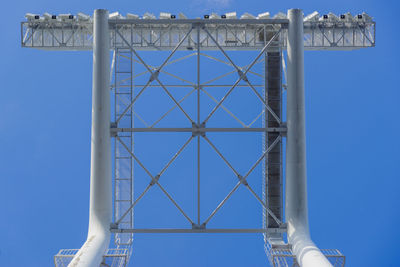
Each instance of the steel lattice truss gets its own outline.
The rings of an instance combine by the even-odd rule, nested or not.
[[[156,232],[265,232],[269,231],[277,233],[286,231],[280,214],[279,218],[271,211],[263,197],[258,195],[247,181],[248,177],[260,163],[262,163],[273,148],[281,145],[281,134],[287,130],[282,123],[280,109],[278,114],[269,106],[266,99],[264,79],[265,58],[268,51],[280,51],[279,46],[280,29],[276,29],[264,46],[246,66],[237,65],[234,61],[206,28],[199,26],[185,32],[180,42],[173,48],[171,52],[164,55],[165,59],[157,66],[149,65],[132,45],[129,50],[122,48],[116,48],[113,61],[115,66],[113,87],[115,94],[115,122],[112,129],[116,143],[115,149],[116,169],[116,205],[115,223],[111,231],[119,234],[116,239],[120,240],[123,233]],[[197,218],[191,218],[187,213],[161,183],[163,175],[171,165],[191,142],[197,142],[197,179],[200,184],[200,139],[204,140],[226,164],[231,170],[233,175],[237,180],[236,184],[215,209],[204,220],[200,220],[200,190],[197,196]],[[245,186],[262,206],[266,212],[275,222],[277,227],[273,228],[247,229],[209,229],[205,226],[223,206],[241,185]],[[214,132],[241,132],[266,134],[270,132],[277,133],[272,143],[267,146],[259,157],[246,173],[240,173],[220,150],[207,134]],[[185,218],[189,224],[188,228],[170,229],[137,229],[132,227],[133,209],[141,199],[154,186],[158,187]],[[133,133],[146,133],[178,132],[190,134],[185,141],[170,160],[156,174],[145,165],[136,154],[133,148]],[[259,103],[259,114],[248,123],[245,123],[235,114],[224,105],[232,92],[240,87],[249,89]],[[165,93],[173,106],[168,109],[158,118],[153,122],[146,122],[145,117],[135,105],[142,95],[151,88],[158,88]],[[120,195],[128,188],[132,188],[132,184],[126,176],[135,177],[132,173],[133,166],[132,160],[148,175],[149,182],[143,191],[133,200],[128,199],[120,200]],[[196,65],[194,81],[166,71],[166,67],[195,57]],[[201,58],[206,58],[217,64],[228,65],[232,69],[226,73],[221,73],[206,81],[201,81]],[[218,110],[222,110],[236,122],[235,127],[205,127]],[[173,110],[178,110],[184,118],[182,122],[187,127],[157,127]],[[216,44],[220,56],[210,55],[201,50],[202,34],[205,33]],[[197,32],[197,37],[192,40],[196,51],[187,51],[178,58],[175,54],[193,32]],[[200,101],[201,96],[207,96],[215,105],[203,119],[200,115],[201,106]],[[196,95],[196,110],[191,114],[184,108],[182,103],[192,95]],[[227,88],[226,94],[217,100],[210,91],[216,88]],[[268,127],[263,121],[266,113],[278,124],[274,127]],[[180,98],[174,97],[173,91],[178,88],[183,88],[188,91]],[[143,70],[139,73],[133,72],[132,64],[141,66]],[[217,83],[229,76],[235,79],[230,78],[231,84]],[[117,29],[116,34],[121,35],[121,40],[129,47],[129,43]],[[250,76],[257,77],[257,83],[251,82]],[[179,125],[179,120],[174,119],[174,123]],[[126,180],[128,184],[123,185],[122,179]],[[135,82],[141,78],[142,84]],[[127,164],[121,165],[122,159]],[[135,127],[131,127],[135,119]],[[140,123],[145,127],[137,127]],[[126,173],[122,177],[120,173]],[[122,64],[123,60],[128,63]]]
[[[114,149],[114,223],[109,227],[115,235],[116,250],[107,259],[113,258],[112,266],[124,266],[129,260],[134,233],[264,233],[267,254],[273,266],[297,266],[289,245],[284,242],[283,235],[286,231],[286,225],[283,221],[282,184],[282,147],[286,132],[286,125],[282,110],[285,66],[283,52],[286,48],[288,19],[284,18],[264,19],[179,19],[119,19],[109,19],[110,46],[113,51],[111,89],[114,96],[114,114],[111,132],[115,142]],[[340,18],[330,15],[319,19],[310,15],[304,19],[304,49],[309,50],[349,50],[375,46],[375,23],[368,16],[348,19],[347,15]],[[50,19],[35,16],[21,23],[21,47],[51,50],[92,50],[93,21],[90,17],[81,20],[73,17]],[[233,182],[232,187],[210,214],[201,214],[200,182],[201,150],[207,145],[231,171]],[[262,228],[208,228],[208,224],[240,187],[244,187],[263,208]],[[187,222],[187,227],[167,228],[136,228],[134,222],[134,209],[153,188],[158,188],[178,211]],[[168,181],[164,176],[190,144],[196,146],[195,169],[192,176],[197,182],[196,204],[196,215],[191,215],[165,185]],[[239,170],[212,136],[217,133],[260,134],[260,155],[245,171]],[[143,159],[135,140],[144,134],[165,134],[170,133],[187,135],[160,169],[152,169]],[[251,118],[242,119],[243,111],[228,104],[233,94],[240,90],[246,90],[245,94],[253,97],[246,112],[256,110]],[[260,166],[262,170],[262,195],[257,192],[249,178]],[[324,252],[335,266],[344,266],[344,256],[338,251],[329,250]],[[55,257],[56,265],[63,266],[64,262],[70,260],[76,251],[62,250]],[[158,101],[155,105],[139,103],[153,90],[159,92],[152,98]],[[146,186],[139,190],[136,186],[137,180],[148,178]],[[225,122],[221,114],[231,119],[230,123],[215,124],[213,120]],[[247,59],[242,52],[248,53]],[[240,58],[234,55],[240,53]]]
[[[217,44],[226,50],[261,50],[276,29],[283,29],[279,39],[281,48],[286,49],[286,33],[287,19],[270,19],[210,20],[192,19],[182,20],[157,20],[129,19],[121,20],[110,20],[110,41],[111,47],[128,49],[133,46],[136,50],[172,50],[178,44],[182,42],[178,50],[190,50],[195,49],[195,40],[198,34],[194,31],[186,36],[190,29],[199,25],[206,28],[208,32],[204,31],[200,32],[201,46],[202,50],[218,50]],[[92,21],[64,20],[43,20],[39,19],[21,23],[21,41],[23,47],[39,48],[50,50],[92,50]],[[375,46],[375,22],[362,20],[358,21],[337,21],[323,20],[321,21],[305,21],[304,26],[304,49],[309,50],[349,50]],[[216,44],[213,39],[217,40]]]

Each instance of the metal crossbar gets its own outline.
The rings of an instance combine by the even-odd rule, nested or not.
[[[243,229],[243,232],[278,232],[285,231],[284,223],[269,209],[268,204],[259,197],[247,181],[248,177],[273,148],[281,141],[281,135],[286,133],[286,126],[272,127],[251,127],[267,110],[280,126],[281,120],[268,105],[263,97],[259,94],[255,88],[264,86],[257,84],[253,85],[246,75],[252,73],[259,77],[263,75],[251,70],[255,65],[264,61],[263,55],[280,35],[281,29],[277,28],[271,37],[265,44],[255,58],[247,65],[240,67],[236,64],[205,26],[197,25],[184,33],[184,35],[158,67],[147,63],[141,57],[136,50],[120,32],[120,28],[114,28],[115,32],[126,45],[133,56],[125,58],[144,67],[144,71],[131,76],[135,79],[148,73],[150,78],[143,84],[136,84],[135,87],[141,87],[140,91],[135,95],[130,103],[123,99],[124,107],[123,112],[119,114],[116,121],[111,129],[111,133],[127,152],[150,177],[150,182],[119,218],[115,220],[111,230],[116,233],[173,232],[201,232],[241,232],[240,229],[206,229],[206,225],[225,204],[242,183],[248,189],[251,194],[263,207],[266,211],[281,227],[274,229]],[[233,188],[202,223],[200,217],[200,139],[205,140],[232,171],[239,180]],[[192,226],[192,229],[127,229],[119,226],[153,185],[157,185],[161,190]],[[192,220],[176,201],[159,182],[160,178],[187,146],[195,137],[197,141],[197,220]],[[264,133],[269,132],[278,133],[278,137],[263,153],[243,176],[239,173],[213,143],[206,134],[215,132],[231,133]],[[165,165],[157,175],[152,174],[123,140],[122,133],[149,133],[152,132],[156,133],[171,132],[186,132],[192,134]],[[247,125],[236,116],[223,104],[235,87],[249,87],[262,102],[264,109]],[[161,87],[175,104],[151,124],[147,123],[143,117],[138,115],[134,107],[135,103],[145,90],[150,87]],[[200,74],[200,59],[202,55],[216,62],[224,64],[233,68],[233,70],[201,83]],[[193,82],[163,69],[164,67],[183,60],[187,60],[196,55],[197,68],[196,81]],[[240,124],[242,128],[222,128],[204,127],[219,107]],[[154,127],[171,113],[176,108],[181,109],[193,127],[182,127],[160,128]],[[203,30],[207,37],[213,42],[221,53],[228,61],[222,60],[214,56],[201,52],[201,43],[205,41],[200,39],[200,34]],[[172,59],[175,53],[188,37],[193,37],[192,32],[196,32],[195,38],[190,38],[197,51],[176,59]],[[217,104],[202,122],[200,115],[200,98],[201,92]],[[129,128],[117,126],[122,119],[130,110],[146,127],[136,127]],[[182,103],[190,96],[196,91],[197,106],[195,122],[182,107]],[[166,87],[174,88],[185,87],[192,87],[192,89],[177,101]],[[227,93],[218,101],[204,87],[214,88],[223,87],[230,87]],[[234,85],[223,85],[213,83],[236,72],[239,76]],[[163,73],[187,85],[161,83],[158,77],[158,73]],[[241,80],[245,81],[246,85],[238,84]],[[118,86],[123,87],[124,79]],[[151,84],[155,80],[159,84]]]
[[[194,228],[190,229],[186,228],[145,228],[123,229],[116,229],[110,228],[111,232],[116,233],[140,233],[171,234],[178,234],[201,233],[218,233],[222,234],[227,233],[225,234],[238,233],[282,233],[286,231],[285,227],[275,229],[271,229],[259,228],[261,229],[253,228],[240,228],[236,229],[232,228]]]

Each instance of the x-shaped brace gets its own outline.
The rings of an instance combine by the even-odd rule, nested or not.
[[[164,188],[159,182],[161,176],[172,163],[180,154],[184,149],[191,141],[194,137],[190,137],[178,151],[157,175],[153,176],[150,172],[136,156],[122,140],[117,136],[116,137],[117,139],[132,157],[142,168],[148,175],[151,179],[150,183],[134,202],[131,205],[120,218],[116,221],[114,225],[118,225],[129,213],[138,202],[144,195],[153,185],[157,185],[162,191],[170,200],[183,215],[193,226],[194,222],[190,218],[177,203],[172,197]]]
[[[175,53],[184,41],[190,34],[193,28],[191,28],[175,47],[168,57],[164,61],[154,72],[139,55],[133,47],[116,28],[116,33],[120,36],[123,41],[130,49],[135,55],[141,63],[147,70],[150,74],[150,78],[146,84],[139,92],[129,105],[125,109],[116,121],[117,124],[133,105],[138,98],[151,83],[155,80],[159,83],[162,88],[189,120],[190,122],[194,122],[193,121],[180,104],[172,95],[163,83],[159,80],[158,76],[162,69],[167,63],[170,59]]]
[[[233,90],[239,83],[241,80],[245,81],[257,96],[262,102],[267,110],[268,110],[278,123],[282,123],[280,119],[276,114],[269,106],[249,81],[247,77],[247,74],[254,65],[265,51],[279,35],[281,31],[281,29],[277,31],[271,39],[266,44],[261,51],[245,71],[243,72],[241,68],[238,67],[226,53],[222,47],[218,43],[215,39],[204,26],[203,29],[207,34],[213,41],[223,54],[229,61],[236,70],[239,76],[238,80],[234,84],[213,110],[211,112],[204,121],[205,124],[215,112],[230,94]]]
[[[270,152],[281,139],[279,135],[263,154],[253,165],[247,173],[243,176],[238,173],[229,162],[215,146],[206,136],[202,136],[210,145],[221,158],[229,167],[235,174],[238,177],[239,181],[235,186],[228,194],[220,203],[217,207],[211,214],[202,224],[204,227],[218,211],[226,202],[238,188],[242,184],[246,186],[252,194],[260,203],[266,210],[273,219],[280,225],[283,224],[261,199],[255,192],[252,188],[248,183],[246,179],[252,172],[266,155]]]

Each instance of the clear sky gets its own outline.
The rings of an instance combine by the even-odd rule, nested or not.
[[[305,70],[309,214],[312,238],[320,248],[338,248],[346,255],[346,266],[397,266],[400,215],[398,211],[400,162],[398,154],[400,147],[399,99],[398,80],[399,67],[398,4],[394,1],[289,1],[228,0],[114,1],[24,1],[2,2],[1,50],[0,146],[0,266],[53,266],[53,257],[60,248],[80,248],[86,238],[88,218],[90,157],[91,85],[92,57],[91,52],[53,52],[20,48],[20,25],[25,13],[91,13],[97,8],[142,14],[147,11],[156,14],[163,11],[174,13],[184,12],[190,18],[213,12],[222,13],[233,11],[257,14],[268,10],[272,14],[292,8],[303,8],[305,15],[316,10],[321,13],[368,12],[377,21],[376,48],[346,52],[305,51]],[[263,248],[262,236],[257,234],[243,235],[136,235],[130,266],[269,266]],[[244,187],[215,219],[215,226],[259,226],[261,222],[261,209]],[[163,197],[165,204],[159,201],[162,195],[154,189],[137,209],[139,225],[165,226],[182,225],[184,220]],[[212,199],[204,205],[204,217],[215,205],[214,201],[221,200],[235,183],[234,176],[224,169],[216,170],[222,163],[211,153],[216,164],[204,170],[205,178],[202,185],[205,189],[203,197]],[[253,141],[246,143],[232,137],[222,141],[219,135],[212,137],[238,169],[245,171],[255,160],[260,150]],[[138,146],[149,146],[140,153],[143,160],[155,173],[159,167],[151,160],[156,156],[164,161],[175,152],[184,139],[175,139],[163,147],[166,153],[158,151],[163,140],[154,143],[138,140]],[[189,196],[184,186],[193,186],[179,179],[186,172],[192,164],[189,158],[176,164],[161,183],[178,197]],[[261,170],[257,169],[255,174],[249,178],[260,194]],[[182,201],[190,214],[195,215],[194,203]],[[185,153],[194,153],[194,142]],[[213,163],[213,159],[207,157],[206,162]]]

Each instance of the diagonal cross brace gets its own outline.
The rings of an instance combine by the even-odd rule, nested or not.
[[[202,224],[203,225],[205,226],[220,209],[232,195],[238,188],[241,184],[244,184],[263,206],[275,221],[280,225],[283,223],[275,216],[275,215],[257,195],[254,191],[248,184],[246,186],[247,181],[246,180],[247,178],[261,161],[275,146],[281,139],[281,136],[278,136],[275,140],[268,148],[263,154],[253,165],[249,170],[244,176],[241,176],[232,166],[222,155],[210,141],[208,138],[205,138],[208,143],[214,148],[221,157],[228,165],[237,175],[239,179],[239,181],[223,200],[222,200],[216,208]]]
[[[116,121],[117,124],[133,105],[136,101],[137,99],[142,93],[150,84],[152,81],[156,80],[168,95],[175,103],[189,120],[190,122],[194,122],[193,121],[190,117],[184,110],[182,107],[171,94],[159,79],[158,76],[159,73],[173,55],[178,49],[187,37],[191,32],[193,28],[191,28],[175,47],[171,53],[158,68],[153,72],[151,69],[138,54],[134,48],[132,46],[123,36],[116,28],[116,32],[135,55],[143,65],[147,69],[150,74],[150,76],[149,80],[146,84],[137,95]]]
[[[166,112],[157,120],[151,125],[147,128],[152,128],[157,124],[163,119],[178,106],[176,104],[172,107]],[[178,102],[180,103],[182,102],[193,93],[196,89],[197,88],[193,88],[191,91],[181,98]]]
[[[190,218],[176,202],[168,192],[161,185],[158,181],[161,175],[169,166],[179,155],[183,150],[190,142],[193,138],[194,137],[190,137],[174,156],[167,164],[163,169],[161,173],[155,176],[153,176],[150,172],[128,147],[117,135],[116,137],[117,139],[123,146],[127,151],[143,169],[148,175],[151,179],[150,183],[138,198],[131,205],[128,209],[119,219],[115,224],[119,224],[130,211],[137,203],[150,188],[152,185],[156,184],[171,201],[187,220],[193,225],[194,225],[194,223]]]
[[[243,76],[242,76],[238,78],[238,79],[224,96],[214,108],[206,118],[203,123],[206,123],[216,111],[222,104],[231,93],[234,89],[239,83],[242,79]],[[245,76],[256,63],[261,56],[265,51],[271,44],[280,33],[281,31],[281,29],[275,33],[275,34],[268,42],[263,48],[257,56],[252,62],[249,66],[243,73]]]
[[[219,49],[228,60],[230,63],[236,70],[240,79],[246,82],[253,91],[261,101],[278,123],[282,123],[280,119],[277,115],[269,106],[266,102],[257,91],[248,79],[246,73],[250,70],[250,66],[244,73],[241,68],[239,68],[227,54],[205,27],[203,29],[207,34],[213,41]],[[280,30],[271,38],[267,45],[277,37]],[[256,62],[258,59],[257,57]]]

